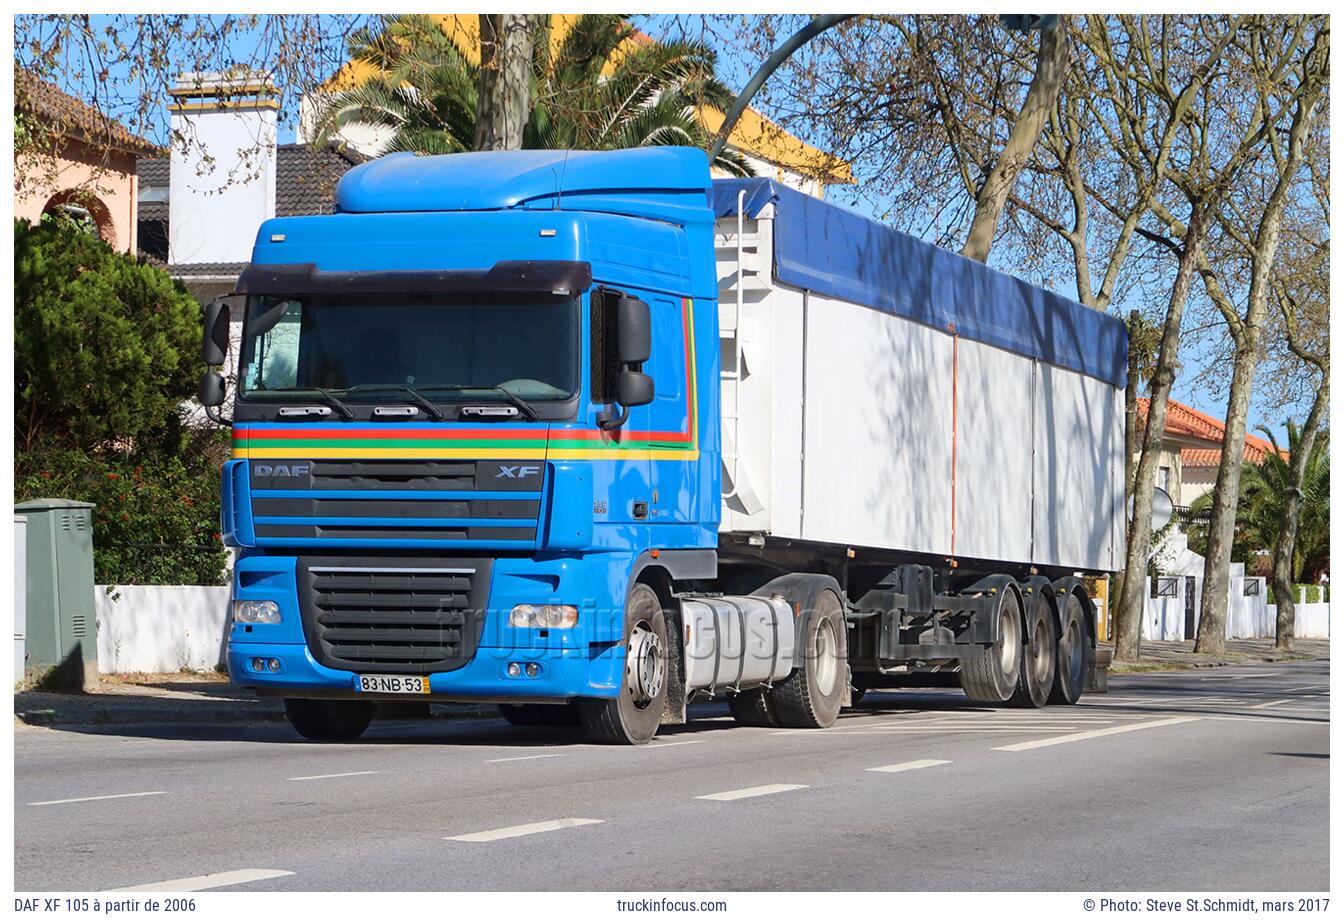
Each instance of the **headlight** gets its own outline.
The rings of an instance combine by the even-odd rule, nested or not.
[[[559,629],[570,628],[576,625],[578,614],[577,607],[564,605],[524,605],[515,606],[510,613],[509,622],[510,626],[524,628],[552,628]]]
[[[235,600],[233,604],[233,615],[236,622],[248,624],[261,623],[280,623],[282,618],[280,610],[277,604],[272,601]]]

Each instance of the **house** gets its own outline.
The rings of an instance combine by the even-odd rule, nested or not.
[[[808,144],[752,109],[746,109],[729,136],[727,147],[741,154],[757,175],[768,177],[810,195],[821,198],[829,185],[854,183],[850,164]],[[315,92],[307,94],[301,100],[298,134],[300,141],[315,137],[317,116],[325,95],[359,86],[376,72],[373,66],[362,61],[350,60]],[[474,64],[478,62],[480,42],[479,17],[473,14],[446,14],[431,16]],[[384,130],[372,125],[350,125],[340,133],[341,140],[370,157],[384,152],[388,137]],[[549,40],[557,46],[572,29],[577,16],[569,14],[553,14]],[[704,105],[697,109],[696,116],[712,135],[723,125],[725,114],[712,106]],[[637,32],[630,42],[652,41],[647,36]],[[726,176],[715,170],[715,177]]]
[[[1225,427],[1224,422],[1177,401],[1169,400],[1161,444],[1156,485],[1168,492],[1178,510],[1188,509],[1196,499],[1212,491],[1221,459]],[[1261,464],[1273,447],[1268,441],[1247,433],[1242,456],[1247,462]],[[1148,398],[1139,398],[1138,403],[1139,426],[1146,425],[1149,402]]]
[[[136,157],[162,153],[160,148],[83,101],[15,67],[16,150],[15,217],[34,223],[47,213],[62,212],[88,221],[97,235],[119,252],[134,253],[137,249],[136,203],[138,190]],[[19,134],[27,133],[27,141],[20,141]]]
[[[333,209],[333,189],[339,177],[366,157],[336,144],[319,150],[305,144],[276,144],[276,125],[279,103],[275,87],[252,73],[184,73],[172,91],[171,118],[173,135],[178,138],[167,157],[141,157],[135,165],[139,181],[137,225],[140,252],[161,263],[202,302],[232,290],[238,275],[250,258],[258,227],[270,217],[330,213]]]

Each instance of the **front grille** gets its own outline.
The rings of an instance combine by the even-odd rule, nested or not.
[[[474,655],[479,641],[489,587],[491,560],[409,558],[350,561],[345,559],[302,557],[298,562],[301,607],[308,644],[318,662],[332,668],[362,672],[431,673],[463,667]]]

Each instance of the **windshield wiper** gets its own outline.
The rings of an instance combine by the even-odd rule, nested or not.
[[[325,388],[317,387],[313,387],[313,391],[321,395],[327,404],[338,411],[345,418],[351,420],[355,419],[355,413],[342,401],[329,390]]]
[[[425,389],[442,390],[455,392],[480,391],[496,393],[502,396],[530,420],[535,421],[539,419],[539,412],[535,407],[507,389],[501,386],[435,385]]]
[[[435,421],[444,421],[444,415],[435,405],[416,389],[409,385],[403,384],[361,384],[344,389],[345,396],[357,392],[380,391],[391,391],[403,393],[409,397],[409,401],[420,407]]]

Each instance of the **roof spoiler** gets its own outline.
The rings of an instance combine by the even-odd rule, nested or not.
[[[509,260],[498,262],[489,269],[441,270],[323,271],[312,263],[288,264],[251,264],[239,276],[234,293],[256,295],[380,293],[495,292],[534,292],[574,296],[592,285],[591,263],[559,260]]]

